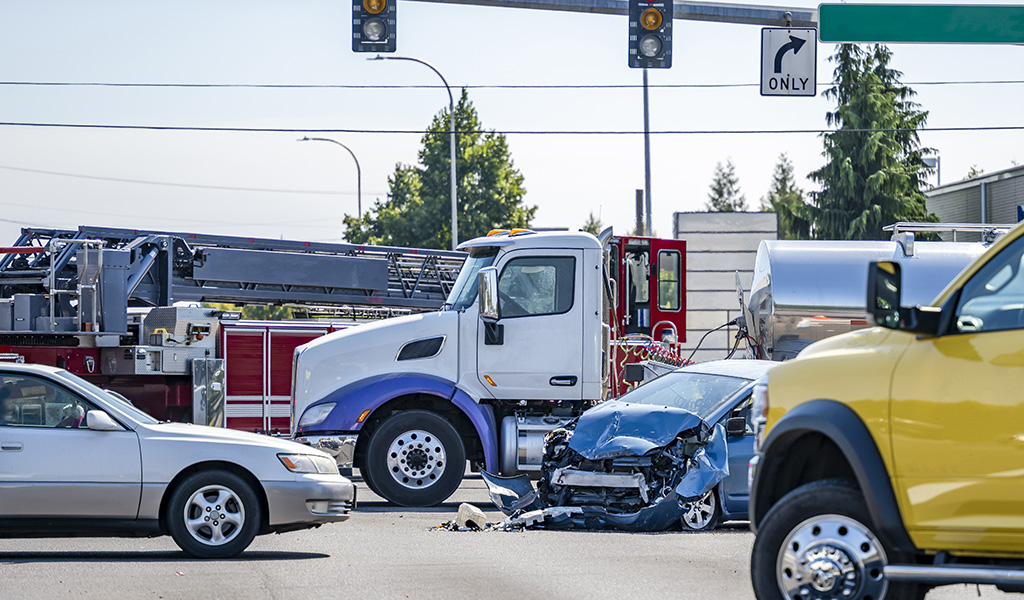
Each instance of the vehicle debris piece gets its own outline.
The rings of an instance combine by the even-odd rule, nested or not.
[[[477,507],[468,503],[460,504],[456,518],[456,524],[459,528],[482,529],[485,527],[487,519],[485,513]]]
[[[687,509],[687,503],[704,495],[729,475],[725,429],[719,424],[712,426],[690,411],[668,406],[656,408],[612,400],[590,410],[564,427],[552,431],[545,439],[541,478],[536,489],[526,475],[508,478],[481,472],[495,506],[509,517],[505,522],[509,526],[538,527],[557,529],[580,528],[637,531],[661,531],[679,522]]]

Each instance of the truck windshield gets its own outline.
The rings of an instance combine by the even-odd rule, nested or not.
[[[494,246],[470,249],[470,257],[466,260],[448,297],[445,308],[451,310],[462,310],[472,305],[475,301],[478,291],[478,272],[484,267],[492,265],[499,249]]]

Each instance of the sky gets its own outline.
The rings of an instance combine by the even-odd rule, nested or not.
[[[32,2],[0,0],[0,240],[11,245],[22,227],[71,228],[87,225],[320,241],[343,240],[343,215],[357,212],[356,164],[343,148],[327,143],[296,141],[306,135],[336,139],[353,150],[361,166],[363,210],[385,197],[396,164],[416,164],[421,133],[363,133],[367,131],[423,131],[449,100],[435,73],[411,61],[372,61],[351,51],[351,4],[324,0],[40,0]],[[512,158],[525,179],[525,204],[538,207],[533,226],[580,228],[591,213],[621,234],[634,225],[635,190],[644,188],[642,71],[627,67],[627,16],[468,6],[398,0],[398,56],[416,57],[437,67],[456,93],[465,85],[486,130],[522,132],[507,135]],[[656,235],[671,237],[673,212],[703,210],[716,164],[732,160],[748,205],[755,211],[767,191],[780,153],[788,154],[803,190],[818,189],[805,175],[823,165],[821,138],[813,133],[753,134],[715,132],[824,129],[826,112],[835,107],[819,93],[832,78],[831,44],[817,44],[819,95],[811,98],[759,96],[761,26],[675,21],[672,69],[649,70],[651,131],[714,132],[651,135],[653,228]],[[929,114],[928,128],[1024,126],[1024,46],[892,44],[893,62]],[[920,132],[921,143],[940,154],[942,184],[962,179],[973,166],[988,173],[1024,163],[1024,130],[996,131]],[[134,87],[35,84],[41,83],[190,84],[361,86],[348,88]],[[272,132],[182,131],[37,126],[42,124],[276,129]],[[599,86],[619,88],[511,88],[494,86]],[[543,134],[554,131],[634,133]]]

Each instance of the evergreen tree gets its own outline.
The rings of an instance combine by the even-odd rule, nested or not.
[[[602,221],[593,214],[593,211],[591,211],[586,222],[582,228],[582,230],[597,236],[604,228]]]
[[[900,84],[901,73],[888,67],[892,54],[885,45],[861,46],[842,43],[830,59],[836,65],[832,86],[822,94],[837,103],[836,111],[825,114],[827,123],[838,131],[823,135],[826,164],[809,176],[822,184],[822,190],[814,193],[813,232],[818,239],[886,239],[890,236],[881,227],[899,221],[935,221],[935,217],[927,212],[925,195],[921,191],[924,179],[931,171],[921,159],[932,150],[920,147],[917,129],[925,123],[928,113],[912,100],[916,92]]]
[[[449,112],[443,109],[433,119],[422,139],[422,147],[418,154],[420,166],[398,164],[389,179],[389,198],[384,203],[379,200],[361,218],[345,215],[346,237],[348,242],[442,249],[451,248],[450,145]],[[523,205],[524,178],[515,167],[504,135],[482,130],[477,111],[464,90],[455,108],[455,126],[457,133],[456,163],[459,241],[480,236],[495,228],[529,227],[537,208]]]
[[[806,203],[803,191],[797,187],[793,174],[794,169],[786,154],[782,153],[774,170],[772,183],[768,194],[761,199],[761,212],[776,212],[778,221],[778,233],[779,239],[810,239],[810,225],[811,207]]]
[[[721,162],[716,164],[713,180],[710,187],[709,200],[705,207],[708,212],[742,212],[747,210],[746,197],[740,193],[738,182],[733,162],[729,159],[723,167]]]

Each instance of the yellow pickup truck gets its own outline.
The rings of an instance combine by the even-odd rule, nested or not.
[[[942,291],[931,306],[901,307],[901,272],[895,261],[870,264],[866,307],[875,327],[827,339],[809,346],[796,359],[775,367],[755,389],[753,411],[756,424],[757,453],[751,462],[751,525],[756,533],[751,559],[751,580],[758,599],[831,598],[853,599],[920,598],[932,587],[952,583],[994,584],[1004,591],[1024,592],[1024,227],[1018,226],[1001,238]]]

